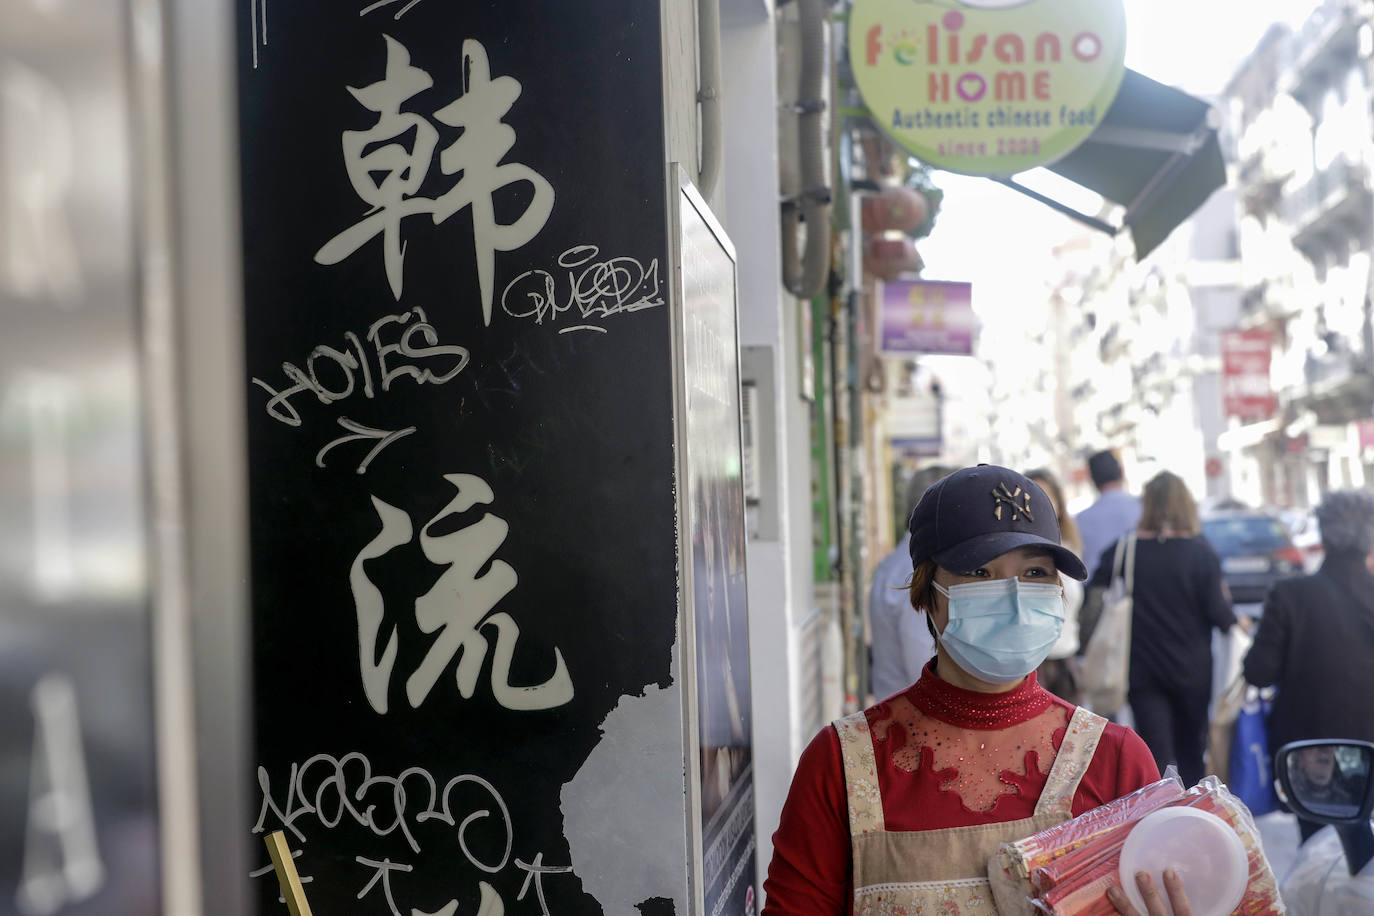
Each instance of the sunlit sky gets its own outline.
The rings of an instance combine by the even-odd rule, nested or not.
[[[931,279],[974,280],[976,306],[986,319],[1015,297],[1015,285],[1033,277],[1037,282],[1052,266],[1050,248],[1078,225],[1038,203],[984,179],[937,173],[937,182],[946,194],[936,231],[918,245],[927,267],[922,276]],[[1311,0],[1125,0],[1128,28],[1126,65],[1151,78],[1202,96],[1216,95],[1273,21],[1299,25],[1317,4]]]

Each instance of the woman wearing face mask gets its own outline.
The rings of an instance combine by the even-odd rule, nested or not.
[[[1056,515],[1045,492],[1025,477],[1006,468],[983,465],[956,472],[927,490],[910,518],[913,607],[926,611],[937,640],[937,654],[911,688],[822,730],[802,755],[783,809],[767,880],[765,914],[879,912],[997,914],[987,880],[987,862],[999,844],[1024,837],[1147,785],[1160,777],[1150,752],[1136,734],[1057,698],[1039,686],[1034,673],[1060,635],[1064,615],[1060,572],[1081,580],[1087,575],[1082,560],[1061,545]]]

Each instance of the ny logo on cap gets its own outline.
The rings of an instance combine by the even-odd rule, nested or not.
[[[1005,483],[999,483],[991,493],[994,499],[994,515],[998,521],[1002,520],[1003,509],[1004,505],[1009,507],[1011,513],[1010,520],[1014,521],[1018,519],[1018,513],[1025,515],[1029,521],[1034,521],[1030,508],[1030,493],[1019,486],[1013,491],[1008,490]]]

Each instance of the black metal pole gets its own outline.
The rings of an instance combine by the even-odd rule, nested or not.
[[[1367,822],[1351,826],[1337,826],[1337,831],[1344,849],[1350,876],[1357,875],[1374,857],[1374,828]]]

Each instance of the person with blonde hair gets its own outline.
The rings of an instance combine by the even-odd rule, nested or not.
[[[1138,732],[1149,746],[1160,769],[1175,763],[1186,786],[1195,784],[1203,775],[1212,679],[1211,629],[1226,631],[1237,622],[1223,585],[1219,557],[1201,534],[1196,504],[1185,483],[1176,475],[1164,470],[1148,482],[1142,495],[1142,512],[1133,541],[1127,541],[1126,552],[1134,551],[1133,611],[1127,700]],[[1108,588],[1114,573],[1115,543],[1102,552],[1089,587]]]

